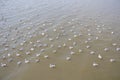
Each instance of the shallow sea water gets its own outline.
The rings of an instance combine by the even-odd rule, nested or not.
[[[120,32],[120,1],[118,0],[60,0],[43,0],[45,1],[39,0],[0,0],[0,80],[34,80],[32,79],[41,80],[119,80],[120,78]]]

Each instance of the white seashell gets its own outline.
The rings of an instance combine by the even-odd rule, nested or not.
[[[35,42],[39,43],[42,41],[38,40]]]
[[[18,50],[22,51],[25,49],[21,48]]]
[[[116,43],[112,43],[113,47],[114,46],[118,45]]]
[[[58,30],[54,29],[52,30],[55,32]]]
[[[97,25],[98,28],[100,28],[100,25]]]
[[[34,43],[30,41],[29,43],[31,44]]]
[[[98,64],[94,62],[92,65],[94,66],[92,67],[97,67],[98,65]]]
[[[69,60],[67,61],[71,60],[71,57],[66,57],[66,60]]]
[[[90,39],[92,38],[88,38],[88,41],[92,40]]]
[[[40,56],[40,52],[39,54],[36,54],[36,57],[39,57]]]
[[[102,31],[98,31],[98,33],[102,33]]]
[[[10,39],[13,41],[16,39],[12,38]]]
[[[50,56],[46,55],[43,57],[47,59],[47,58]]]
[[[33,47],[36,47],[38,45],[34,44]]]
[[[6,56],[2,56],[3,61],[5,58],[6,60]]]
[[[1,63],[1,67],[7,67],[7,64],[3,63]]]
[[[90,54],[95,54],[95,52],[93,51],[91,51]]]
[[[79,51],[80,53],[83,52],[80,48]]]
[[[115,59],[110,59],[110,62],[115,62]]]
[[[10,53],[7,54],[9,58],[11,55]]]
[[[64,47],[67,45],[64,43],[63,46]]]
[[[86,48],[90,48],[89,44],[88,46],[87,44]]]
[[[30,28],[32,27],[27,27],[28,30],[32,29]]]
[[[20,44],[22,47],[24,43],[20,43]]]
[[[36,59],[35,61],[36,63],[40,62],[40,59]]]
[[[81,32],[80,34],[79,32],[79,36],[82,36]]]
[[[58,44],[58,48],[61,48],[63,46],[59,45]]]
[[[29,49],[32,51],[34,51],[34,48]]]
[[[100,38],[98,37],[94,38],[97,40]]]
[[[73,32],[73,29],[71,29],[70,32]]]
[[[88,36],[91,36],[90,32],[89,34],[88,32]]]
[[[59,39],[59,36],[57,36],[56,39]]]
[[[87,31],[91,31],[89,28]]]
[[[75,52],[71,51],[70,53],[71,55],[75,54]]]
[[[104,48],[104,51],[108,51],[110,49],[108,48]]]
[[[42,36],[46,35],[44,34],[46,33],[41,33]]]
[[[102,57],[99,53],[98,58],[101,59],[102,59]]]
[[[30,52],[26,52],[26,55],[30,55]]]
[[[51,68],[55,68],[57,66],[54,64],[49,64],[50,69]]]
[[[25,59],[25,62],[26,64],[30,62],[29,60]]]
[[[55,45],[51,44],[50,47],[53,48],[54,46]]]
[[[45,50],[46,49],[41,49],[40,52],[44,52]]]
[[[23,62],[19,61],[18,60],[17,65],[21,65],[22,63]]]
[[[39,44],[38,47],[42,47],[42,44]]]
[[[77,36],[78,35],[74,35],[75,39]]]
[[[73,42],[74,47],[77,43],[75,42]]]
[[[73,39],[70,38],[67,40],[71,41]]]
[[[49,45],[47,44],[43,44],[44,47],[47,47]]]
[[[17,53],[16,56],[19,57],[21,55]]]
[[[114,34],[114,32],[111,32],[111,34]]]
[[[42,24],[44,26],[47,24]]]
[[[51,38],[49,38],[49,41],[53,41],[53,39]]]
[[[116,51],[120,51],[120,48],[116,48]]]
[[[53,53],[56,53],[58,51],[54,50],[53,49]]]
[[[8,51],[8,48],[5,48],[5,51]]]
[[[72,49],[74,48],[71,46],[69,46],[70,51]]]
[[[88,42],[89,41],[85,41],[86,45]]]

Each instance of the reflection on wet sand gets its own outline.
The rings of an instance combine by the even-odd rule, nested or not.
[[[91,0],[87,0],[83,1],[82,0],[66,1],[62,0],[62,1],[57,0],[57,1],[50,2],[46,0],[41,3],[37,3],[41,1],[34,1],[30,0],[30,4],[27,4],[28,1],[21,1],[17,0],[15,3],[19,6],[12,5],[12,1],[14,2],[14,0],[11,1],[7,0],[6,3],[3,1],[6,5],[0,5],[4,8],[0,10],[2,15],[1,19],[0,26],[6,26],[1,28],[0,33],[0,42],[1,40],[0,47],[0,80],[31,80],[35,79],[50,80],[81,80],[79,79],[88,80],[120,80],[120,69],[119,71],[120,64],[120,38],[119,33],[120,27],[119,29],[120,24],[119,23],[120,17],[117,12],[119,6],[114,6],[114,12],[112,12],[113,8],[112,3],[117,4],[116,2],[112,0],[106,5],[102,0],[98,2],[98,1],[91,2]],[[26,8],[20,7],[24,5],[26,4]],[[107,7],[107,10],[102,9]],[[4,21],[5,16],[7,20]],[[8,11],[4,10],[8,8]],[[90,6],[89,8],[86,6]]]

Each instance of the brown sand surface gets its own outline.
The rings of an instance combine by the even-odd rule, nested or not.
[[[0,80],[119,80],[120,78],[120,32],[120,1],[118,0],[43,0],[45,1],[39,0],[0,0]]]

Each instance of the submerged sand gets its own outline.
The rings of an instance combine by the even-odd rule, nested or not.
[[[95,0],[55,0],[51,1],[45,0],[46,1],[36,0],[37,1],[32,0],[28,1],[14,0],[10,1],[10,0],[1,1],[0,6],[3,8],[0,8],[0,29],[1,27],[0,34],[0,74],[0,80],[34,80],[32,79],[41,80],[119,80],[120,78],[120,32],[120,14],[119,16],[120,10],[119,1],[109,0],[104,1],[104,0],[99,1]]]

